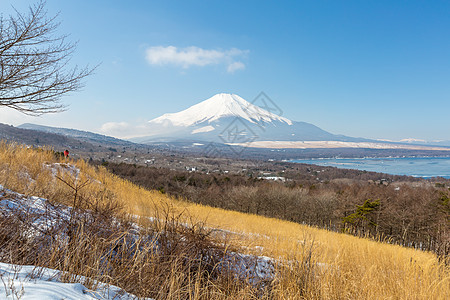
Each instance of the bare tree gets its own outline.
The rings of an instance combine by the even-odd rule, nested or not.
[[[69,62],[77,44],[66,41],[67,35],[60,36],[55,34],[60,23],[56,22],[56,16],[48,19],[44,1],[30,7],[27,14],[22,14],[15,10],[16,14],[5,18],[0,15],[0,107],[8,107],[30,115],[38,115],[63,111],[65,107],[60,101],[62,96],[70,92],[78,90],[83,86],[82,80],[91,73],[93,69],[87,68],[69,67]]]

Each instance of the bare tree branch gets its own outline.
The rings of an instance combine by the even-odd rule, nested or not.
[[[64,111],[65,107],[60,101],[63,95],[83,88],[83,79],[92,73],[94,69],[88,67],[80,68],[76,66],[72,68],[67,67],[77,44],[67,42],[67,35],[59,36],[55,35],[60,23],[56,22],[56,17],[47,18],[47,13],[44,9],[46,3],[42,1],[29,8],[28,14],[22,14],[16,10],[16,15],[5,19],[0,15],[0,106],[8,107],[29,115],[38,115]]]

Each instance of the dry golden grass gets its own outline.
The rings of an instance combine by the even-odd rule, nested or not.
[[[70,200],[74,190],[62,180],[69,182],[73,187],[83,182],[89,183],[78,191],[84,202],[118,200],[129,214],[144,216],[154,216],[155,211],[169,206],[175,213],[183,213],[185,222],[203,220],[209,227],[222,229],[235,245],[239,245],[243,252],[272,257],[291,267],[282,268],[271,292],[271,298],[280,299],[450,299],[450,273],[448,267],[438,261],[434,254],[373,241],[344,234],[335,233],[285,221],[197,205],[173,199],[156,191],[148,191],[140,188],[107,172],[104,168],[95,168],[82,161],[62,160],[57,158],[49,151],[39,151],[16,145],[0,143],[0,183],[5,187],[24,194],[44,197],[52,201],[67,199],[65,204],[71,205]],[[64,163],[75,166],[81,171],[78,181],[74,181],[69,171],[59,171],[58,176],[64,180],[55,179],[51,171],[51,166],[56,163]],[[295,272],[299,268],[308,268],[312,272],[306,279],[303,272]],[[233,297],[239,298],[235,293]]]

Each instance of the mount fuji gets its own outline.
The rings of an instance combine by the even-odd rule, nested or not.
[[[234,94],[228,94],[222,93],[216,95],[181,112],[165,114],[148,122],[151,123],[159,123],[170,122],[176,126],[194,126],[199,124],[214,123],[222,118],[233,117],[241,118],[249,122],[254,124],[262,122],[267,123],[279,122],[292,125],[292,121],[269,112],[253,104],[248,102],[239,96]]]
[[[310,123],[293,121],[271,112],[277,109],[268,110],[249,102],[235,94],[221,93],[179,112],[165,114],[149,121],[147,125],[148,135],[131,139],[132,141],[142,143],[182,141],[191,141],[216,142],[228,144],[261,141],[339,141],[352,142],[369,141],[364,139],[358,139],[329,133]]]

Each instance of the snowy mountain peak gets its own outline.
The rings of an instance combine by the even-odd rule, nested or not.
[[[165,114],[160,117],[154,119],[148,122],[159,124],[170,124],[174,126],[188,126],[197,125],[204,122],[210,123],[224,117],[240,117],[252,123],[262,123],[260,122],[270,123],[276,121],[292,125],[292,121],[286,118],[278,116],[247,101],[235,94],[220,93],[183,111],[175,113],[171,113]]]

